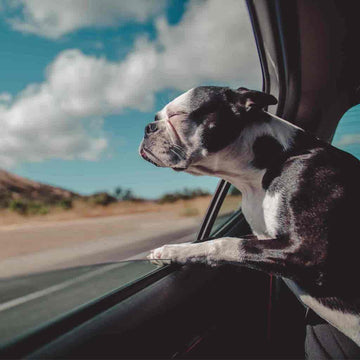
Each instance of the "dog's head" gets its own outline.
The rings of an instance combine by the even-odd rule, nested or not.
[[[146,125],[144,138],[139,149],[140,155],[146,160],[159,167],[169,167],[179,171],[188,169],[192,164],[198,164],[202,159],[227,147],[238,137],[243,129],[261,115],[260,109],[269,105],[276,104],[277,100],[271,95],[261,92],[241,88],[234,90],[223,87],[205,86],[192,89],[181,95],[168,104],[156,114],[155,121]]]

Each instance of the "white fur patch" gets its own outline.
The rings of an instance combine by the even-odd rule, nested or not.
[[[253,234],[261,238],[268,237],[268,233],[266,227],[262,205],[265,194],[265,192],[260,185],[256,187],[244,187],[240,188],[242,191],[242,211],[244,215],[252,230]]]
[[[267,233],[272,237],[276,237],[278,228],[278,218],[277,220],[279,206],[281,205],[280,203],[281,199],[281,195],[280,193],[276,193],[272,195],[266,194],[263,201],[262,208],[263,206],[264,219],[266,227]]]
[[[356,344],[360,346],[360,316],[344,312],[337,310],[330,309],[322,304],[317,300],[309,295],[305,294],[301,294],[300,297],[304,304],[308,306],[313,310],[320,316],[327,321],[336,328],[353,340]]]
[[[353,340],[356,344],[360,346],[360,315],[352,314],[337,310],[331,309],[325,306],[315,298],[306,293],[304,290],[293,281],[288,279],[284,279],[286,283],[290,288],[298,297],[304,304],[310,308],[326,321]]]
[[[193,90],[194,89],[191,89],[186,92],[182,94],[166,105],[159,113],[160,119],[167,119],[168,117],[168,112],[174,111],[177,112],[182,112],[180,111],[188,112],[189,110],[189,103],[191,98],[191,94]]]

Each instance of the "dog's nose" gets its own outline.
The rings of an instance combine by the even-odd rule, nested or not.
[[[145,128],[145,135],[148,135],[157,131],[158,129],[158,127],[156,123],[152,123],[148,124]]]

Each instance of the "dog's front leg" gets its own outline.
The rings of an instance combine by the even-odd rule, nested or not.
[[[160,264],[168,264],[172,262],[183,264],[190,263],[204,263],[213,266],[225,262],[241,262],[243,258],[241,243],[243,239],[235,238],[220,238],[222,239],[211,240],[200,243],[189,243],[170,245],[165,245],[150,252],[149,258],[152,262]]]
[[[229,237],[212,240],[200,243],[191,243],[172,245],[165,245],[152,251],[148,258],[154,262],[161,264],[174,262],[182,264],[189,263],[202,263],[214,266],[227,263],[242,265],[296,280],[304,275],[320,285],[319,280],[321,276],[317,269],[316,263],[317,259],[308,258],[306,264],[299,262],[296,252],[297,247],[294,247],[294,242],[287,238],[269,239],[259,240],[255,235],[245,239]]]

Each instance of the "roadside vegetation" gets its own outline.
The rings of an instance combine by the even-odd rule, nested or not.
[[[118,186],[111,191],[103,191],[88,195],[81,195],[66,189],[39,182],[22,177],[4,170],[0,169],[0,227],[9,225],[24,224],[33,224],[37,222],[74,220],[83,218],[96,217],[116,216],[140,213],[163,212],[162,219],[168,214],[174,217],[202,217],[205,213],[212,195],[206,190],[199,188],[185,188],[163,194],[156,199],[144,199],[135,194],[132,189]],[[227,197],[226,206],[236,206],[241,200],[241,196],[234,191]]]
[[[174,192],[172,193],[167,193],[160,197],[161,198],[157,201],[161,204],[168,203],[173,203],[179,200],[188,200],[193,199],[199,197],[209,196],[211,192],[205,191],[199,188],[195,189],[191,189],[185,188],[183,190]]]
[[[75,194],[65,197],[49,197],[43,196],[37,199],[35,199],[30,196],[22,196],[16,192],[0,193],[0,226],[20,223],[69,220],[92,217],[113,216],[129,214],[153,212],[170,212],[180,217],[193,217],[202,216],[206,210],[212,194],[207,191],[199,188],[193,189],[185,188],[177,191],[166,193],[161,196],[157,199],[149,200],[138,197],[131,189],[121,187],[117,187],[111,192],[103,191],[86,196],[82,196]]]

